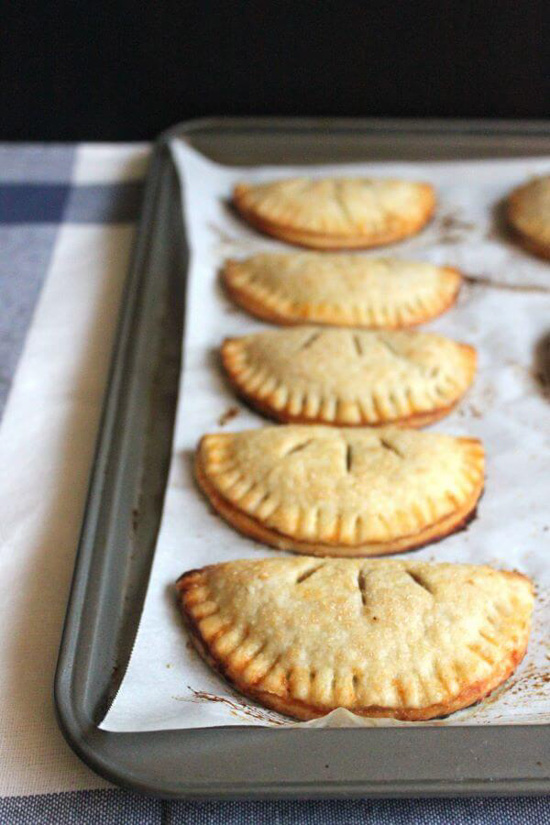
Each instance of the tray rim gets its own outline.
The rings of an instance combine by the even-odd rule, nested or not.
[[[84,712],[76,699],[71,676],[77,654],[78,624],[96,537],[98,506],[109,448],[108,440],[121,391],[119,374],[132,320],[146,245],[154,220],[160,174],[166,162],[166,146],[174,137],[190,138],[202,130],[274,130],[312,131],[409,133],[443,135],[448,134],[496,136],[550,136],[550,121],[492,121],[325,118],[235,118],[211,117],[180,123],[163,132],[156,141],[147,178],[143,205],[123,299],[88,494],[62,638],[54,689],[56,712],[61,730],[75,753],[96,772],[119,785],[166,798],[308,798],[362,796],[429,796],[538,794],[550,792],[549,725],[525,725],[480,727],[382,728],[368,729],[369,749],[393,754],[397,761],[406,736],[417,755],[420,740],[438,749],[439,776],[346,779],[341,776],[328,777],[311,758],[306,767],[315,775],[295,781],[281,772],[281,764],[274,765],[275,780],[225,781],[210,775],[203,781],[156,775],[153,766],[155,757],[164,765],[167,752],[196,750],[203,761],[206,739],[213,748],[223,748],[230,739],[234,748],[251,747],[266,750],[262,741],[266,735],[276,751],[294,754],[306,735],[311,750],[323,749],[322,761],[327,771],[343,746],[365,751],[365,730],[269,730],[229,727],[143,733],[115,733],[99,730],[89,713]],[[470,756],[472,774],[462,774],[449,763],[443,771],[442,750],[454,755],[457,746]],[[514,754],[530,752],[529,767],[520,772],[502,762],[503,737]],[[144,747],[149,749],[150,765],[137,764]],[[280,748],[277,739],[289,744]],[[340,763],[334,770],[342,772]]]
[[[257,130],[273,131],[273,129],[290,130],[297,132],[327,130],[359,132],[385,132],[406,134],[406,132],[440,134],[450,133],[493,137],[497,135],[540,135],[546,137],[550,136],[550,119],[516,119],[408,118],[389,118],[379,117],[367,118],[256,116],[245,117],[219,116],[213,115],[180,122],[163,131],[155,141],[163,143],[178,137],[192,137],[195,133],[205,129],[236,130]]]

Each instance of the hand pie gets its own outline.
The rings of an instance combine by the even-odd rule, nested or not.
[[[435,334],[412,331],[394,331],[380,332],[303,326],[264,332],[226,340],[222,347],[223,366],[233,386],[246,400],[263,413],[279,421],[343,425],[376,426],[392,423],[414,427],[419,427],[440,419],[450,412],[472,383],[476,366],[476,353],[473,348]]]
[[[396,428],[372,429],[338,429],[330,427],[289,425],[267,427],[235,433],[210,434],[202,438],[196,455],[196,473],[200,485],[217,511],[241,533],[279,549],[324,556],[371,556],[412,549],[440,539],[462,526],[475,509],[484,484],[484,451],[479,440]]]
[[[426,322],[450,308],[457,298],[461,283],[461,276],[456,270],[431,264],[388,258],[375,258],[362,256],[307,253],[289,254],[260,254],[243,261],[231,260],[226,262],[223,278],[227,290],[236,303],[261,319],[280,324],[297,324],[305,322],[343,326],[382,328],[400,328]]]
[[[318,249],[366,248],[391,243],[417,233],[431,217],[435,207],[435,194],[430,184],[382,178],[335,178],[313,179],[303,177],[276,181],[258,185],[238,184],[233,190],[233,200],[236,207],[246,220],[261,231],[291,243]]]
[[[360,716],[387,717],[413,721],[443,716],[478,702],[509,677],[524,657],[528,642],[533,601],[532,581],[520,573],[498,571],[485,566],[394,561],[328,560],[282,558],[240,561],[212,565],[186,573],[177,581],[179,604],[195,645],[206,661],[244,694],[263,705],[301,720],[322,716],[341,706]]]
[[[514,190],[508,199],[507,212],[509,222],[523,244],[527,249],[544,258],[550,259],[550,175],[537,178]]]

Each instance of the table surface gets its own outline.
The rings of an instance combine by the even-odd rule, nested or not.
[[[8,823],[64,822],[97,823],[212,823],[318,823],[430,823],[550,823],[550,798],[441,799],[202,802],[166,802],[113,788],[82,765],[65,744],[55,724],[51,694],[57,647],[50,639],[44,666],[33,680],[33,706],[23,724],[19,715],[12,712],[13,694],[0,682],[0,754],[4,765],[0,770],[0,821]],[[0,425],[0,446],[6,434],[12,385],[15,395],[19,369],[26,355],[26,342],[44,292],[44,285],[51,280],[69,238],[74,255],[78,256],[79,243],[90,243],[86,233],[94,229],[93,246],[112,240],[101,232],[115,231],[118,244],[125,242],[117,264],[117,276],[122,284],[131,243],[127,240],[139,213],[148,149],[144,144],[16,145],[0,145],[0,371],[0,415],[6,410],[6,422]],[[58,576],[65,582],[55,593],[57,624],[52,638],[58,640],[74,554],[68,553]],[[3,539],[0,522],[0,570],[8,569],[7,544]],[[107,257],[92,264],[96,267],[112,265]],[[18,624],[19,632],[25,634],[25,624]],[[86,273],[85,261],[80,271]],[[104,359],[108,363],[108,347]]]

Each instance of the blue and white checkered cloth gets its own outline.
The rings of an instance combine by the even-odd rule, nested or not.
[[[119,302],[141,198],[149,147],[141,145],[83,145],[75,146],[0,146],[0,411],[3,415],[0,437],[0,823],[140,823],[172,823],[256,825],[260,823],[334,825],[355,825],[361,823],[438,824],[550,823],[550,798],[296,801],[272,802],[165,802],[114,789],[79,762],[62,739],[55,722],[51,694],[56,657]]]

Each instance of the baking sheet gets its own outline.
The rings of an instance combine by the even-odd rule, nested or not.
[[[484,441],[488,455],[487,485],[477,518],[466,531],[415,553],[416,558],[489,564],[522,570],[535,578],[539,594],[529,652],[518,673],[485,703],[431,724],[502,724],[547,722],[550,714],[550,652],[545,631],[550,614],[550,478],[548,456],[550,441],[549,359],[550,339],[550,267],[518,249],[506,235],[501,222],[501,202],[506,193],[525,178],[550,169],[549,159],[425,164],[355,164],[351,166],[235,169],[212,164],[182,142],[174,142],[173,151],[183,183],[186,229],[191,252],[182,383],[173,446],[173,454],[160,534],[141,623],[125,678],[101,728],[113,731],[137,731],[230,725],[292,725],[286,718],[262,709],[238,695],[202,662],[190,645],[175,606],[173,582],[185,570],[218,561],[272,555],[274,551],[240,536],[210,511],[192,479],[192,454],[199,437],[206,432],[261,426],[264,420],[241,405],[223,383],[216,352],[223,338],[266,327],[232,305],[219,287],[218,274],[224,259],[270,249],[280,251],[290,247],[259,235],[240,221],[227,202],[233,184],[240,179],[262,180],[294,174],[377,174],[429,180],[438,188],[439,204],[436,220],[420,235],[383,253],[458,266],[468,277],[457,307],[426,327],[474,344],[479,350],[479,372],[474,387],[457,411],[434,428],[445,432],[478,436]],[[310,725],[369,725],[374,723],[340,710]],[[408,724],[379,719],[375,725]]]

